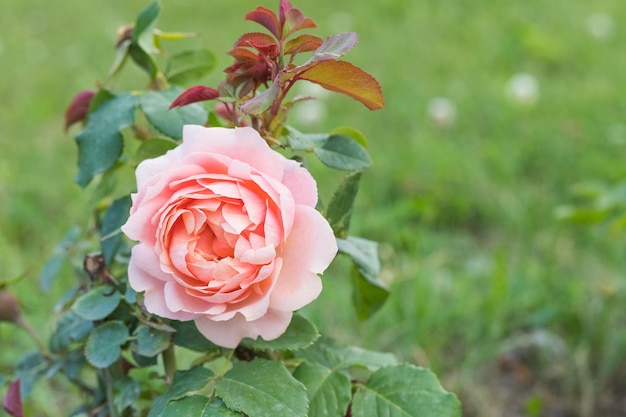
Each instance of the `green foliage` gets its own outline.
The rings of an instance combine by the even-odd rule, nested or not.
[[[290,323],[286,331],[281,336],[274,340],[266,341],[260,337],[255,340],[249,339],[245,339],[241,342],[243,346],[250,349],[263,351],[266,350],[274,350],[278,351],[285,350],[296,350],[308,347],[321,336],[314,324],[299,314],[294,314]]]
[[[119,359],[121,353],[121,345],[125,343],[129,335],[128,329],[124,323],[120,321],[108,321],[98,326],[90,333],[85,346],[85,356],[91,365],[97,368],[107,368]]]
[[[184,124],[193,124],[204,125],[208,116],[206,110],[199,104],[193,104],[181,108],[169,109],[171,103],[183,90],[179,88],[174,88],[164,91],[147,91],[140,95],[139,100],[140,107],[152,125],[161,133],[171,138],[180,139],[182,136],[182,129]]]
[[[72,309],[77,315],[87,320],[100,320],[105,318],[116,309],[120,302],[121,297],[120,293],[110,286],[105,285],[96,287],[79,297],[73,304]]]
[[[118,229],[127,221],[132,199],[128,196],[115,200],[107,210],[103,218],[100,232],[101,236],[101,248],[104,259],[106,265],[110,265],[114,257],[122,243],[122,236]]]
[[[340,135],[331,135],[319,146],[314,148],[314,152],[319,159],[326,165],[333,168],[350,171],[355,170],[360,170],[371,166],[371,159],[365,150],[360,144],[349,137]]]
[[[185,51],[172,56],[169,60],[167,67],[166,75],[170,83],[179,84],[184,84],[192,80],[199,79],[214,69],[217,61],[216,57],[210,50],[204,49],[197,49],[199,50]]]
[[[332,369],[317,363],[303,362],[294,373],[294,377],[304,384],[307,389],[307,394],[309,401],[309,416],[318,416],[341,417],[346,416],[346,412],[352,396],[351,388],[351,382],[347,375],[340,370]]]

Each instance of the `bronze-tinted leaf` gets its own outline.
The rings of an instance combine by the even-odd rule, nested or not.
[[[221,95],[217,89],[205,86],[195,86],[186,90],[182,93],[173,101],[169,107],[171,109],[177,107],[179,107],[198,102],[212,100],[217,98]]]
[[[246,14],[245,19],[249,21],[253,21],[261,25],[270,31],[277,39],[281,38],[278,19],[275,13],[270,10],[260,6],[254,10]]]
[[[78,93],[73,99],[70,104],[67,108],[65,114],[65,131],[72,125],[77,122],[84,121],[88,112],[89,106],[93,97],[95,93],[90,90],[86,90]]]
[[[313,35],[307,34],[303,34],[286,42],[284,49],[284,54],[288,55],[297,53],[315,51],[322,45],[323,41],[320,37]]]

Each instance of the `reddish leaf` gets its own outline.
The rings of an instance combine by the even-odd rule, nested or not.
[[[256,49],[266,55],[273,57],[277,56],[278,52],[278,46],[273,38],[267,34],[255,32],[251,32],[243,35],[235,42],[234,47],[251,47]]]
[[[280,2],[279,9],[280,28],[284,27],[285,19],[286,15],[293,7],[291,3],[289,1],[285,0],[281,0]]]
[[[271,106],[278,95],[280,91],[280,75],[278,75],[270,87],[261,93],[252,98],[244,103],[240,106],[240,110],[248,114],[259,114],[266,110]]]
[[[376,79],[356,66],[344,61],[340,61],[328,60],[311,65],[307,68],[297,74],[298,78],[307,80],[320,85],[326,89],[348,95],[363,104],[371,110],[379,109],[384,106],[384,97],[383,99],[381,88]]]
[[[321,38],[314,35],[304,34],[297,37],[286,42],[284,49],[284,53],[287,55],[305,52],[313,51],[317,50],[322,43],[323,42]]]
[[[6,412],[10,415],[14,417],[24,417],[23,410],[21,399],[20,380],[16,378],[9,386],[6,394],[2,402],[3,407]]]
[[[188,89],[182,93],[173,101],[169,107],[171,109],[176,107],[180,107],[197,102],[212,100],[218,98],[220,95],[219,91],[213,88],[204,86],[195,86]]]
[[[277,17],[275,13],[270,10],[260,6],[254,10],[246,14],[245,19],[249,21],[253,21],[261,25],[270,31],[277,39],[281,38],[279,22]]]
[[[67,108],[65,114],[65,130],[67,131],[68,128],[75,123],[82,121],[84,121],[87,115],[90,103],[95,93],[89,90],[85,90],[78,93],[73,99],[70,104]]]
[[[316,24],[309,18],[304,17],[303,13],[299,9],[295,8],[291,8],[286,14],[284,23],[283,28],[283,34],[284,38],[288,37],[289,35],[298,30],[308,28],[317,28]]]
[[[230,55],[234,57],[236,61],[241,62],[255,62],[259,60],[258,55],[254,52],[248,49],[241,47],[236,47],[228,53]],[[226,73],[230,71],[225,70]]]

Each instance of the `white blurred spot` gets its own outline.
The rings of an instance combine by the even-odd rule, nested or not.
[[[290,113],[293,118],[299,125],[308,126],[313,126],[320,123],[326,119],[328,113],[327,106],[322,102],[318,100],[309,100],[297,103],[296,103]]]
[[[47,45],[43,41],[39,40],[31,40],[25,44],[24,49],[25,56],[28,61],[32,64],[39,64],[45,60],[49,55],[49,51]]]
[[[429,100],[427,107],[427,113],[430,119],[437,125],[441,127],[447,127],[452,125],[456,120],[457,112],[456,107],[452,101],[444,97],[437,97]]]
[[[598,39],[604,39],[608,38],[612,35],[614,27],[614,23],[613,19],[609,14],[602,12],[596,12],[589,15],[586,22],[588,32],[594,37]]]
[[[354,20],[353,16],[349,13],[345,12],[333,12],[328,18],[328,25],[332,33],[338,33],[351,31],[353,24]]]
[[[519,104],[529,106],[535,104],[539,97],[539,86],[536,78],[529,74],[521,73],[513,76],[509,81],[507,87],[508,92],[512,99]]]
[[[318,84],[303,80],[299,80],[297,84],[298,95],[313,97],[319,99],[326,99],[330,94],[330,92],[322,87]]]

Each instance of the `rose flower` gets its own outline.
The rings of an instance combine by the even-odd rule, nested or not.
[[[317,201],[317,186],[311,174],[297,162],[286,158],[270,148],[255,130],[247,127],[231,129],[186,125],[183,130],[183,143],[159,157],[141,162],[136,170],[138,192],[132,195],[131,215],[122,230],[128,237],[139,242],[133,247],[128,270],[129,282],[133,289],[144,293],[144,305],[149,312],[162,317],[184,321],[193,320],[201,333],[216,344],[233,349],[245,337],[273,340],[285,332],[294,311],[313,301],[322,290],[320,276],[336,255],[337,245],[328,221],[314,208]]]

